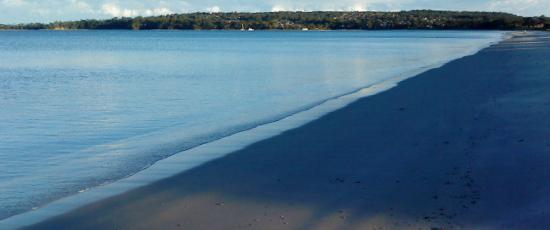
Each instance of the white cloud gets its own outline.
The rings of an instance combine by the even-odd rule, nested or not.
[[[218,6],[214,6],[206,8],[206,11],[212,13],[216,13],[221,12],[221,8]]]
[[[173,14],[173,11],[171,9],[164,7],[160,7],[162,8],[148,9],[144,10],[142,15],[147,16],[162,15],[166,15]]]
[[[275,12],[286,11],[287,11],[287,8],[281,5],[275,5],[273,6],[271,11]]]
[[[353,11],[367,11],[368,9],[368,8],[367,4],[364,4],[358,3],[348,8],[348,10]]]
[[[103,13],[109,15],[113,17],[133,17],[139,15],[138,11],[131,9],[122,9],[118,4],[114,3],[107,3],[102,5],[102,9]]]
[[[145,8],[137,9],[139,8],[122,8],[119,4],[113,3],[107,3],[102,5],[102,13],[114,17],[125,17],[146,16],[167,15],[175,13],[171,9],[166,7],[150,8],[149,9]]]

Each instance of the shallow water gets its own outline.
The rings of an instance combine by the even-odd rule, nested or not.
[[[471,53],[502,37],[500,32],[432,31],[321,32],[258,32],[105,31],[2,31],[0,35],[0,219],[23,212],[76,192],[126,177],[137,172],[159,160],[179,152],[261,124],[274,121],[315,105],[327,99],[342,95],[416,69],[451,60]]]

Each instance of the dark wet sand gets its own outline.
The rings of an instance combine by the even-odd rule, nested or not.
[[[400,83],[398,87],[374,96],[365,98],[347,107],[308,124],[176,176],[124,194],[101,201],[31,227],[31,229],[420,229],[550,229],[550,33],[531,33],[518,36],[468,57],[460,59]]]

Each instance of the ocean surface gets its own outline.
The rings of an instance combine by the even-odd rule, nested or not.
[[[473,53],[502,38],[502,32],[440,31],[303,32],[177,31],[0,31],[0,219],[38,208],[52,201],[130,176],[169,156],[227,136],[287,117],[320,104],[325,101],[422,68],[443,63]]]

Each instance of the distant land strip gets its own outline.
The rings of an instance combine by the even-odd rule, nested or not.
[[[82,29],[95,30],[106,30],[110,29],[127,30],[374,30],[397,29],[422,29],[445,30],[550,30],[550,17],[545,16],[529,17],[523,17],[507,13],[495,12],[440,11],[429,10],[415,10],[411,11],[389,12],[376,12],[372,11],[362,12],[321,11],[309,12],[260,12],[256,13],[236,12],[212,13],[188,13],[146,17],[125,18],[115,18],[103,20],[95,20],[63,21],[48,23],[34,23],[10,25],[0,25],[0,29],[9,30],[39,30],[43,29],[56,30],[78,30]]]

